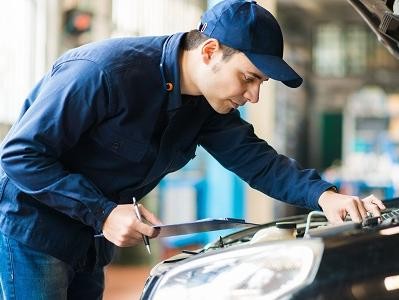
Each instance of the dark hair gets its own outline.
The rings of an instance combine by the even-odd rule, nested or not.
[[[209,37],[205,35],[198,30],[194,29],[185,34],[182,40],[181,46],[183,50],[191,50],[196,48],[202,43],[208,39],[209,39]],[[239,51],[233,48],[227,46],[220,43],[220,46],[222,50],[224,60],[228,60],[232,55],[239,52]]]

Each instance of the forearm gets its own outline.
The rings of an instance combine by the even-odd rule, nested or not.
[[[269,145],[254,134],[252,126],[244,121],[232,118],[227,118],[227,124],[218,125],[222,129],[218,130],[214,129],[209,133],[202,137],[201,143],[208,152],[212,155],[225,167],[235,173],[252,187],[276,199],[295,205],[309,208],[319,210],[318,201],[321,194],[326,190],[334,186],[322,180],[316,170],[312,169],[303,169],[296,161],[278,153]]]
[[[13,163],[14,159],[7,159],[7,157],[2,157],[1,166],[9,178],[22,192],[30,195],[40,202],[85,224],[92,227],[97,231],[101,231],[104,221],[116,204],[104,196],[102,192],[91,182],[83,176],[79,174],[71,174],[61,170],[56,167],[57,163],[52,163],[52,168],[48,167],[41,170],[27,167],[24,159],[20,159],[18,163]]]

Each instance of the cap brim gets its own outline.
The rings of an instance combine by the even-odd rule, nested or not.
[[[248,53],[244,51],[244,53],[255,66],[262,72],[267,76],[271,78],[282,82],[289,87],[294,88],[298,87],[302,84],[303,80],[284,60],[279,57],[275,56],[258,54]]]

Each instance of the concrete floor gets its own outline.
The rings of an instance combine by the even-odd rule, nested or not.
[[[142,290],[145,282],[149,274],[151,267],[149,266],[121,266],[111,265],[106,268],[105,275],[105,283],[104,300],[134,300],[139,299]]]

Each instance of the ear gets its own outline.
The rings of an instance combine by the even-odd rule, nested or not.
[[[208,64],[215,56],[219,51],[221,49],[219,41],[215,39],[212,38],[207,40],[202,44],[201,51],[201,55],[204,63]]]

